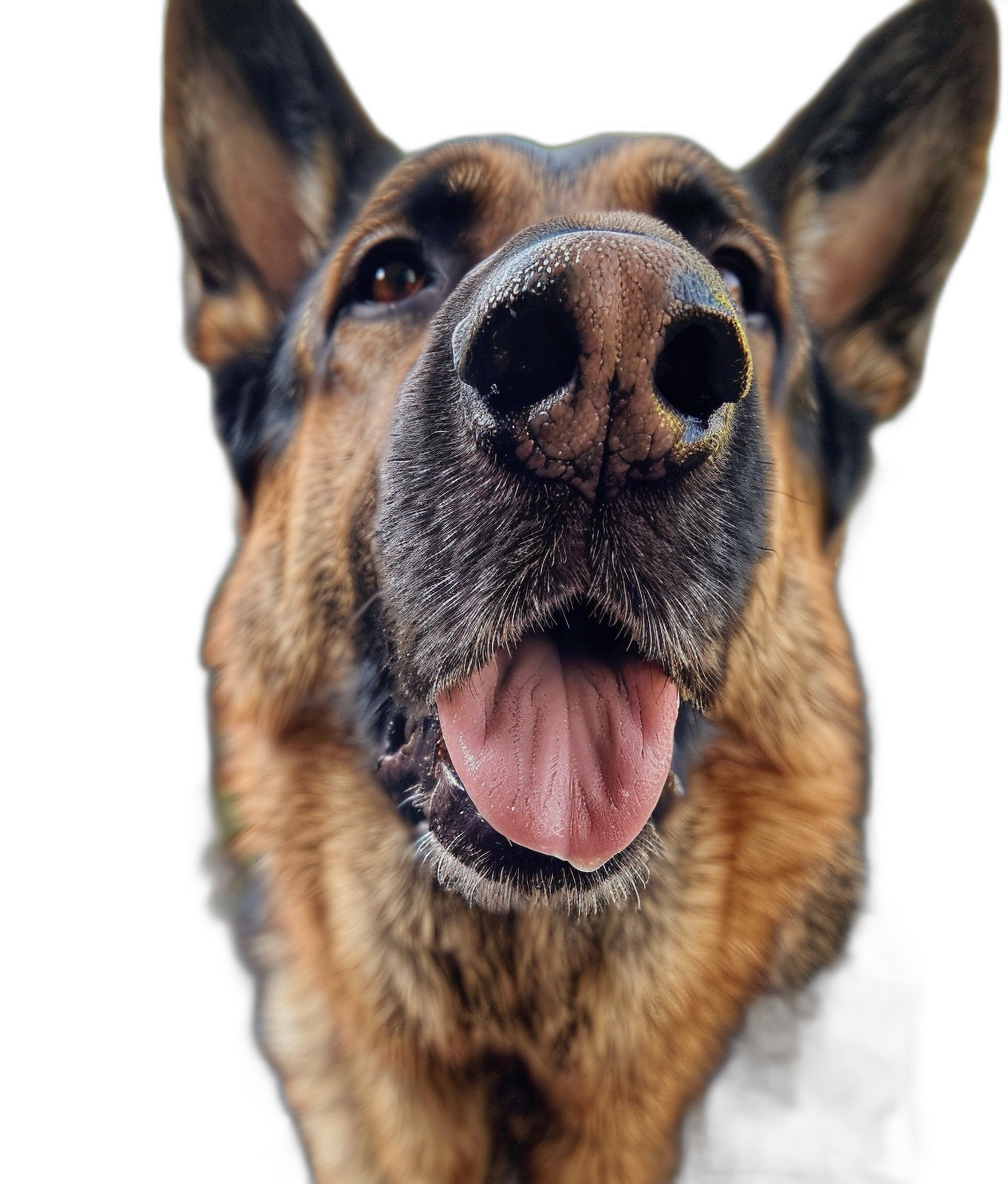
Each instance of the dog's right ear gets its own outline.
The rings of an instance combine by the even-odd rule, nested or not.
[[[166,172],[185,247],[185,322],[188,347],[201,362],[214,369],[263,347],[272,338],[297,289],[339,226],[398,156],[396,149],[377,133],[335,67],[313,26],[291,0],[169,0],[166,24],[164,117]]]

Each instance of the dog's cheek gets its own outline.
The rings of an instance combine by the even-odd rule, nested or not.
[[[336,341],[315,390],[306,399],[295,434],[280,458],[264,473],[244,542],[211,612],[204,657],[207,665],[217,672],[221,696],[243,703],[243,711],[275,730],[291,725],[300,709],[311,706],[345,681],[355,661],[349,627],[366,585],[358,570],[367,563],[366,541],[373,518],[376,472],[402,379],[423,344],[422,327],[392,323],[387,326],[351,325]]]

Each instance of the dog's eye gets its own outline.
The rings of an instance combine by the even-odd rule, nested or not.
[[[712,263],[719,273],[736,307],[742,312],[748,314],[760,313],[764,311],[764,283],[762,275],[758,267],[748,256],[737,250],[723,250],[715,253],[712,259]]]
[[[428,272],[417,245],[405,239],[380,243],[368,252],[359,266],[352,291],[352,299],[356,302],[379,304],[394,304],[407,299],[421,290],[428,282]]]
[[[718,266],[717,269],[723,281],[734,304],[740,309],[745,309],[744,294],[742,281],[735,271],[726,266]]]

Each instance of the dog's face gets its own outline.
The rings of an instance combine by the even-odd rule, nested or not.
[[[290,718],[324,695],[419,835],[432,867],[475,899],[501,907],[563,888],[583,907],[642,878],[654,820],[675,796],[675,736],[699,713],[717,717],[731,663],[731,643],[755,608],[760,575],[783,529],[828,559],[857,480],[870,418],[901,407],[916,383],[932,291],[954,243],[921,241],[920,222],[894,234],[891,207],[942,202],[944,177],[899,185],[898,111],[837,164],[829,134],[794,160],[803,125],[738,179],[689,142],[609,136],[553,151],[501,140],[450,143],[400,163],[353,109],[340,112],[356,139],[337,154],[320,139],[298,145],[303,161],[285,162],[257,105],[238,111],[238,87],[211,76],[213,54],[191,71],[211,113],[222,110],[263,153],[263,197],[249,196],[249,164],[214,146],[168,94],[169,177],[190,154],[214,200],[179,173],[173,180],[190,240],[203,236],[188,273],[193,349],[217,368],[217,418],[244,495],[249,534],[217,619],[230,618],[227,658],[273,718]],[[879,316],[866,312],[911,252],[920,260]],[[264,212],[291,185],[290,206],[267,225]],[[220,251],[220,226],[238,226],[238,244]],[[834,92],[855,109],[852,82],[838,79]],[[963,207],[975,204],[978,178],[964,189]],[[243,44],[220,41],[239,63]]]
[[[593,899],[642,878],[654,811],[666,808],[679,699],[712,704],[724,679],[728,640],[743,611],[754,567],[766,545],[766,446],[754,384],[754,353],[766,378],[773,364],[778,256],[728,175],[704,155],[676,141],[596,142],[559,152],[489,141],[446,147],[412,161],[386,178],[339,249],[324,287],[333,352],[344,351],[355,376],[373,356],[398,359],[378,384],[356,388],[365,415],[380,427],[371,450],[341,497],[353,500],[356,711],[371,723],[378,776],[422,828],[432,864],[457,887],[497,908],[562,889]]]
[[[682,139],[607,137],[556,150],[499,138],[443,145],[405,160],[370,126],[299,12],[284,3],[237,14],[233,4],[178,0],[169,7],[166,124],[168,172],[187,247],[186,299],[190,347],[214,372],[218,423],[244,497],[243,543],[212,615],[207,647],[226,758],[238,734],[329,736],[351,745],[428,871],[471,902],[498,911],[553,900],[585,912],[635,895],[658,843],[687,845],[689,828],[675,823],[682,795],[741,770],[804,770],[848,801],[847,820],[855,827],[864,775],[861,694],[833,584],[845,515],[864,475],[870,426],[901,408],[918,380],[935,299],[976,208],[993,109],[994,68],[988,6],[924,1],[878,32],[761,158],[738,175]]]

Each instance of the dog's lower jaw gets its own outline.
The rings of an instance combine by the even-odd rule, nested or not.
[[[646,890],[650,872],[650,859],[660,848],[660,840],[653,824],[650,820],[628,848],[595,872],[583,873],[568,867],[559,868],[549,879],[515,873],[491,879],[460,858],[427,828],[416,841],[416,857],[431,869],[442,887],[463,897],[471,906],[493,913],[507,913],[542,907],[554,909],[575,917],[597,913],[605,908],[621,908],[635,901],[639,907],[641,893]]]

